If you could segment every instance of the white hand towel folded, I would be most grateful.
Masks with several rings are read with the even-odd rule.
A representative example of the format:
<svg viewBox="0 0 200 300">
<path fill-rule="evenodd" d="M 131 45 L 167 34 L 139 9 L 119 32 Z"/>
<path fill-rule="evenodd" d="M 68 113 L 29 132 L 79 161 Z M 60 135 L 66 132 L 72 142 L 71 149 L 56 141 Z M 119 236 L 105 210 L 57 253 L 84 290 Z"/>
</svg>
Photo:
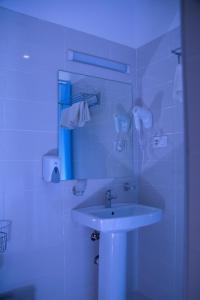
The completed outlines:
<svg viewBox="0 0 200 300">
<path fill-rule="evenodd" d="M 176 101 L 183 102 L 183 88 L 182 71 L 182 65 L 180 64 L 178 64 L 176 68 L 174 80 L 173 93 L 173 99 Z"/>
<path fill-rule="evenodd" d="M 60 125 L 69 129 L 73 129 L 78 127 L 82 127 L 84 126 L 86 122 L 90 121 L 90 112 L 88 107 L 88 103 L 85 101 L 80 101 L 67 108 L 62 111 Z"/>
</svg>

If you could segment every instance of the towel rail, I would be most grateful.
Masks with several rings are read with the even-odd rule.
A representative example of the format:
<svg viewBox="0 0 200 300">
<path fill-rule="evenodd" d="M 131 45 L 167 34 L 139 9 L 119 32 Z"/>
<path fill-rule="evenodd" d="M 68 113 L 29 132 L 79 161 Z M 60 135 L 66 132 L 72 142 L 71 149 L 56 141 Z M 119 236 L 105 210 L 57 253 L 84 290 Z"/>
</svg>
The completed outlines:
<svg viewBox="0 0 200 300">
<path fill-rule="evenodd" d="M 178 58 L 178 64 L 180 64 L 182 53 L 182 48 L 180 47 L 178 47 L 176 48 L 172 50 L 171 49 L 171 53 L 176 55 Z"/>
<path fill-rule="evenodd" d="M 88 102 L 88 106 L 90 107 L 98 105 L 100 105 L 100 93 L 95 93 L 97 94 L 93 93 L 94 94 L 86 93 L 81 93 L 77 95 L 76 95 L 71 98 L 71 102 L 72 104 L 83 101 L 87 101 Z M 66 105 L 65 103 L 59 102 L 57 103 L 61 105 Z"/>
</svg>

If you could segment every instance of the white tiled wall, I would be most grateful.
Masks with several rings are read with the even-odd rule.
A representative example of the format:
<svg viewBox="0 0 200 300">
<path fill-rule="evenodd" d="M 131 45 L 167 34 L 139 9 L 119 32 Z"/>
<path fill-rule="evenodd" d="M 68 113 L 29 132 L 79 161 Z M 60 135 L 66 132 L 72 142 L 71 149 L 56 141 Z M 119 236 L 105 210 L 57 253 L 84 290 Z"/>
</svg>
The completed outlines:
<svg viewBox="0 0 200 300">
<path fill-rule="evenodd" d="M 153 112 L 153 127 L 149 132 L 145 133 L 148 140 L 144 152 L 144 160 L 141 170 L 139 184 L 139 196 L 140 202 L 159 207 L 164 211 L 161 223 L 139 230 L 139 290 L 145 295 L 154 300 L 183 300 L 181 281 L 183 274 L 184 225 L 183 221 L 184 201 L 184 168 L 183 103 L 178 102 L 173 99 L 173 82 L 175 74 L 175 69 L 178 62 L 177 57 L 171 54 L 171 50 L 181 46 L 180 35 L 180 29 L 176 29 L 142 47 L 137 50 L 138 64 L 138 74 L 137 78 L 138 98 L 147 107 Z M 167 135 L 168 139 L 168 144 L 166 148 L 153 148 L 152 138 L 157 135 Z"/>
<path fill-rule="evenodd" d="M 46 22 L 0 8 L 0 135 L 0 217 L 12 220 L 11 237 L 6 255 L 0 257 L 0 292 L 28 285 L 36 300 L 65 300 L 81 300 L 97 299 L 97 268 L 93 263 L 93 258 L 98 252 L 98 245 L 89 240 L 89 230 L 71 222 L 71 209 L 77 206 L 103 202 L 105 190 L 111 186 L 118 197 L 117 201 L 129 201 L 136 200 L 136 191 L 123 193 L 123 180 L 90 180 L 84 197 L 76 197 L 72 195 L 73 182 L 62 183 L 57 185 L 44 183 L 41 178 L 41 156 L 57 145 L 57 70 L 63 70 L 92 75 L 133 84 L 133 92 L 137 97 L 136 101 L 141 101 L 153 111 L 154 127 L 147 134 L 148 143 L 146 148 L 144 163 L 141 169 L 140 184 L 140 202 L 164 208 L 164 213 L 162 222 L 140 231 L 139 242 L 139 260 L 137 261 L 139 269 L 138 286 L 141 293 L 154 300 L 182 300 L 180 290 L 176 281 L 182 271 L 181 266 L 182 249 L 183 207 L 184 202 L 183 173 L 184 169 L 183 160 L 183 127 L 182 104 L 174 102 L 172 97 L 173 79 L 177 60 L 169 51 L 179 45 L 179 30 L 175 30 L 137 50 L 137 70 L 136 66 L 136 50 L 83 33 Z M 77 50 L 130 64 L 130 74 L 124 74 L 73 62 L 67 60 L 67 49 Z M 129 267 L 128 286 L 131 291 L 136 284 L 134 269 L 137 265 L 134 258 L 137 254 L 130 238 L 129 243 Z M 150 140 L 154 134 L 168 134 L 168 148 L 152 149 Z M 135 174 L 138 174 L 137 167 L 142 165 L 135 152 L 134 160 Z M 30 59 L 26 60 L 22 58 L 23 54 L 30 54 Z M 133 150 L 137 152 L 136 145 Z"/>
<path fill-rule="evenodd" d="M 0 293 L 9 290 L 26 286 L 35 300 L 64 300 L 97 299 L 97 268 L 93 263 L 94 256 L 98 254 L 97 244 L 90 241 L 90 231 L 71 222 L 71 209 L 81 204 L 85 205 L 103 201 L 105 190 L 112 186 L 114 191 L 118 196 L 117 201 L 132 201 L 136 192 L 123 192 L 123 183 L 125 179 L 121 181 L 105 180 L 89 180 L 86 192 L 83 197 L 76 197 L 72 195 L 72 189 L 74 182 L 61 183 L 57 185 L 44 183 L 41 178 L 41 158 L 44 153 L 57 146 L 57 70 L 65 70 L 132 83 L 135 76 L 135 51 L 130 48 L 120 45 L 86 34 L 0 8 L 0 137 L 0 217 L 12 220 L 11 236 L 6 254 L 0 256 Z M 123 74 L 67 61 L 67 48 L 82 51 L 131 64 L 131 74 Z M 31 59 L 25 60 L 23 54 L 29 54 Z"/>
</svg>

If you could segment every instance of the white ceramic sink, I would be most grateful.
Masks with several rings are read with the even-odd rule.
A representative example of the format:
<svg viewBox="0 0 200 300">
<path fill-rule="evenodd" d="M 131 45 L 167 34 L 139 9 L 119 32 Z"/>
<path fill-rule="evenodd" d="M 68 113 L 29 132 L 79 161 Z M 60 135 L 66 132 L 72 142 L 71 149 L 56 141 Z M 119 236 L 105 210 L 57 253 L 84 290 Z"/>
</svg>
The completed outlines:
<svg viewBox="0 0 200 300">
<path fill-rule="evenodd" d="M 75 209 L 72 212 L 72 218 L 77 222 L 83 225 L 94 229 L 103 232 L 129 231 L 141 227 L 152 224 L 158 222 L 161 218 L 161 211 L 160 209 L 142 205 L 138 204 L 123 203 L 114 204 L 111 208 L 105 208 L 105 206 L 95 206 L 83 208 Z"/>
<path fill-rule="evenodd" d="M 126 300 L 126 268 L 127 264 L 126 260 L 127 252 L 127 231 L 129 231 L 158 222 L 161 218 L 162 213 L 160 209 L 138 204 L 124 203 L 113 204 L 111 208 L 105 208 L 105 206 L 96 206 L 74 209 L 72 211 L 72 216 L 73 220 L 84 226 L 86 226 L 101 232 L 100 236 L 99 251 L 99 281 L 98 300 Z"/>
</svg>

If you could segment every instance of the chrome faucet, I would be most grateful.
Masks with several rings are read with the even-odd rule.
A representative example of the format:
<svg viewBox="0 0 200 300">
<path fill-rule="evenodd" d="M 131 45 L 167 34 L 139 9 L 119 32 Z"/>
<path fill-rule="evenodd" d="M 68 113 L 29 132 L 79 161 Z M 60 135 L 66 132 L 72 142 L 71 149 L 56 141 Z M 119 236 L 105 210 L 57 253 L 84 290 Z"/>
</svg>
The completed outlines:
<svg viewBox="0 0 200 300">
<path fill-rule="evenodd" d="M 111 208 L 112 204 L 111 206 L 112 203 L 112 200 L 118 198 L 114 196 L 113 197 L 111 189 L 108 189 L 105 194 L 105 207 L 107 208 Z"/>
</svg>

